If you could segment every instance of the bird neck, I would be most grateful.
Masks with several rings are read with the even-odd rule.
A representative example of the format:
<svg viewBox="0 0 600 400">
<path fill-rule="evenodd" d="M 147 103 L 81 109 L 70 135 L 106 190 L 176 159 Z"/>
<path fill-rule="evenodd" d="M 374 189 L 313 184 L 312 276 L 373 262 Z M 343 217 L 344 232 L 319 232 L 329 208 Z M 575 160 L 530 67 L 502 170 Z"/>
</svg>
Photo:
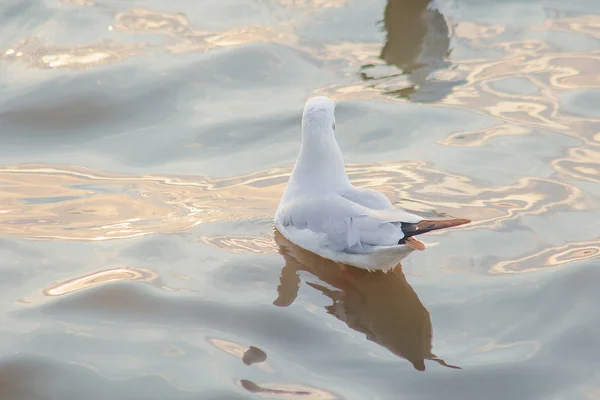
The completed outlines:
<svg viewBox="0 0 600 400">
<path fill-rule="evenodd" d="M 292 189 L 301 188 L 303 192 L 323 193 L 338 190 L 350 184 L 350 182 L 345 170 L 343 155 L 333 135 L 318 135 L 313 136 L 304 134 L 301 147 L 294 169 L 290 178 Z"/>
</svg>

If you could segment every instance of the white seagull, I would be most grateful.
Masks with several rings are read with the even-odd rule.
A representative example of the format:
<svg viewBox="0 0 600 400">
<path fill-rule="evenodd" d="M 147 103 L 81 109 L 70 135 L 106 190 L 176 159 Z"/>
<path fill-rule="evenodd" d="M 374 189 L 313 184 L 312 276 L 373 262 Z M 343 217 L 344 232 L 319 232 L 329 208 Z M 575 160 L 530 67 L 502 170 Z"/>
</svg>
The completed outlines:
<svg viewBox="0 0 600 400">
<path fill-rule="evenodd" d="M 419 216 L 393 207 L 388 198 L 381 193 L 370 189 L 356 187 L 352 185 L 345 171 L 343 156 L 335 138 L 335 103 L 327 97 L 313 97 L 306 102 L 302 118 L 302 142 L 298 157 L 274 218 L 275 228 L 289 241 L 324 258 L 337 262 L 369 270 L 388 270 L 394 267 L 413 250 L 424 250 L 426 246 L 411 236 L 430 231 L 470 223 L 468 219 L 425 220 Z"/>
</svg>

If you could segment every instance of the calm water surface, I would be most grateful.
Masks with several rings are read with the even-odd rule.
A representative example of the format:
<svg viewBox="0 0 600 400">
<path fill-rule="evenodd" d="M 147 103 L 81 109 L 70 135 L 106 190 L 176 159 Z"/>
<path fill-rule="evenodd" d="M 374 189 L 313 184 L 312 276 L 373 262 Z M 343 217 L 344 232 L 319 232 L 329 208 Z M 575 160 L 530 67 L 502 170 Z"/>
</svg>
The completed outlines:
<svg viewBox="0 0 600 400">
<path fill-rule="evenodd" d="M 555 1 L 440 0 L 437 4 L 414 0 L 4 0 L 0 5 L 0 392 L 1 400 L 76 399 L 462 399 L 600 399 L 600 4 L 597 0 Z M 426 237 L 438 246 L 408 257 L 401 268 L 387 275 L 356 272 L 352 285 L 334 266 L 274 235 L 271 220 L 300 144 L 300 114 L 306 98 L 320 93 L 337 100 L 337 137 L 356 184 L 381 190 L 400 206 L 426 216 L 442 214 L 473 219 L 472 224 Z"/>
</svg>

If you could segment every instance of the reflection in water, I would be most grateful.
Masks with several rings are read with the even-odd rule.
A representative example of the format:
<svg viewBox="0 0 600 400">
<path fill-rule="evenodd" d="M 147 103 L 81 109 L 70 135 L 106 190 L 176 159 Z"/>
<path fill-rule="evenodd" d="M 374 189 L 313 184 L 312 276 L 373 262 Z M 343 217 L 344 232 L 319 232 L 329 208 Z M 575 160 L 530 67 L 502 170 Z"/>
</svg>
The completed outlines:
<svg viewBox="0 0 600 400">
<path fill-rule="evenodd" d="M 600 38 L 600 15 L 590 14 L 591 15 L 581 14 L 583 15 L 578 15 L 561 18 L 549 18 L 545 20 L 542 26 L 537 27 L 533 27 L 534 29 L 545 30 L 552 30 L 562 32 L 578 33 L 596 38 Z"/>
<path fill-rule="evenodd" d="M 560 97 L 565 90 L 584 88 L 597 87 L 597 73 L 600 57 L 594 52 L 581 52 L 567 53 L 557 52 L 547 43 L 537 40 L 510 41 L 493 43 L 494 48 L 504 53 L 503 58 L 462 61 L 456 65 L 468 83 L 453 91 L 451 95 L 445 99 L 445 103 L 478 111 L 491 116 L 510 127 L 502 132 L 495 132 L 495 136 L 522 134 L 529 134 L 533 129 L 542 128 L 576 138 L 596 147 L 598 143 L 595 137 L 600 120 L 571 114 L 560 102 Z M 471 47 L 484 49 L 491 47 L 488 42 L 479 43 L 481 38 L 476 38 L 472 31 L 478 32 L 473 23 L 460 23 L 456 30 L 456 35 L 470 42 Z M 538 29 L 551 29 L 549 25 Z M 475 133 L 477 137 L 481 137 L 480 133 Z"/>
<path fill-rule="evenodd" d="M 313 60 L 342 61 L 351 68 L 361 64 L 362 81 L 337 82 L 325 87 L 311 89 L 317 94 L 327 95 L 337 100 L 399 97 L 418 102 L 434 101 L 492 116 L 503 125 L 458 136 L 467 140 L 457 141 L 455 135 L 438 143 L 473 147 L 506 135 L 528 135 L 535 128 L 547 129 L 580 139 L 594 146 L 598 146 L 598 119 L 568 115 L 561 110 L 557 97 L 564 90 L 599 87 L 597 75 L 600 56 L 594 52 L 556 52 L 550 44 L 535 39 L 501 42 L 498 37 L 507 30 L 505 26 L 481 24 L 470 21 L 453 21 L 453 32 L 434 1 L 389 0 L 385 8 L 383 22 L 388 37 L 378 57 L 380 46 L 372 43 L 337 41 L 311 41 L 301 37 L 294 26 L 315 18 L 295 13 L 293 19 L 284 18 L 274 26 L 260 25 L 239 26 L 221 31 L 210 31 L 197 29 L 184 14 L 137 8 L 116 13 L 114 24 L 108 26 L 99 42 L 70 46 L 44 45 L 34 38 L 25 39 L 0 53 L 0 59 L 20 60 L 45 69 L 84 69 L 119 62 L 129 57 L 166 51 L 176 53 L 208 51 L 226 46 L 237 46 L 252 43 L 275 43 L 304 52 Z M 532 28 L 541 31 L 555 31 L 598 38 L 597 15 L 577 15 L 566 18 L 548 19 L 541 25 Z M 449 68 L 446 60 L 452 35 L 466 42 L 469 48 L 485 51 L 493 50 L 503 53 L 500 57 L 458 60 Z M 293 10 L 306 9 L 317 11 L 326 7 L 339 8 L 345 5 L 344 0 L 280 0 L 282 4 Z M 510 93 L 492 88 L 494 83 L 513 78 L 529 80 L 535 88 L 534 93 Z M 147 43 L 121 43 L 103 39 L 112 29 L 129 34 L 152 34 Z M 83 0 L 64 0 L 75 4 L 90 5 L 94 3 Z M 160 40 L 160 35 L 170 36 L 173 40 Z"/>
<path fill-rule="evenodd" d="M 369 43 L 347 43 L 325 44 L 326 49 L 335 49 L 327 54 L 352 65 L 361 61 L 361 82 L 355 81 L 330 85 L 315 91 L 320 95 L 326 95 L 338 100 L 375 99 L 387 94 L 417 102 L 437 101 L 441 104 L 491 116 L 498 122 L 495 126 L 469 132 L 458 132 L 437 142 L 444 145 L 473 147 L 482 146 L 506 136 L 526 136 L 540 130 L 555 132 L 581 140 L 587 145 L 583 148 L 574 148 L 576 152 L 586 151 L 590 145 L 592 154 L 600 143 L 600 119 L 573 113 L 561 104 L 559 97 L 574 89 L 588 90 L 600 87 L 597 71 L 600 66 L 600 55 L 595 51 L 557 51 L 555 46 L 537 39 L 501 41 L 500 37 L 507 32 L 506 26 L 484 24 L 462 20 L 453 22 L 453 31 L 449 29 L 444 17 L 431 1 L 389 0 L 384 15 L 384 26 L 387 32 L 387 39 L 380 56 L 388 66 L 382 64 Z M 598 35 L 598 15 L 578 15 L 557 19 L 547 19 L 542 25 L 532 28 L 541 31 L 557 31 L 596 39 Z M 446 59 L 451 35 L 465 42 L 465 48 L 483 52 L 483 57 L 453 61 L 451 69 Z M 585 165 L 578 174 L 586 179 L 598 172 L 598 167 Z M 583 106 L 584 113 L 594 114 L 587 106 Z M 489 52 L 498 53 L 493 57 L 488 56 Z M 435 79 L 430 78 L 435 71 Z"/>
<path fill-rule="evenodd" d="M 247 347 L 231 341 L 217 338 L 208 338 L 207 341 L 214 346 L 226 353 L 241 359 L 246 365 L 250 365 L 265 362 L 267 358 L 267 354 L 262 350 L 254 346 Z"/>
<path fill-rule="evenodd" d="M 555 170 L 564 174 L 571 179 L 585 180 L 596 183 L 600 183 L 600 148 L 596 150 L 592 148 L 573 148 L 568 150 L 568 157 L 553 160 L 552 164 Z"/>
<path fill-rule="evenodd" d="M 15 60 L 28 63 L 39 68 L 50 69 L 81 70 L 114 63 L 119 62 L 127 58 L 133 57 L 149 53 L 139 44 L 132 44 L 118 43 L 108 40 L 103 40 L 98 43 L 66 47 L 46 45 L 36 38 L 29 38 L 16 44 L 11 48 L 5 51 L 3 56 L 0 59 Z"/>
<path fill-rule="evenodd" d="M 204 52 L 223 47 L 241 45 L 251 43 L 275 43 L 291 46 L 297 45 L 299 38 L 286 27 L 251 26 L 237 27 L 223 31 L 202 31 L 195 29 L 184 14 L 163 12 L 140 8 L 135 8 L 127 12 L 117 13 L 114 24 L 107 27 L 108 32 L 115 30 L 131 34 L 139 33 L 171 36 L 175 41 L 166 44 L 162 41 L 147 43 L 124 43 L 103 39 L 98 42 L 71 46 L 60 46 L 46 45 L 33 36 L 17 43 L 0 55 L 0 59 L 25 62 L 36 67 L 46 69 L 78 70 L 91 68 L 119 62 L 131 57 L 154 54 L 165 50 L 173 53 Z M 79 5 L 91 5 L 82 0 L 68 0 L 80 2 Z"/>
<path fill-rule="evenodd" d="M 570 263 L 596 258 L 600 256 L 600 239 L 587 242 L 570 243 L 560 246 L 555 246 L 547 248 L 530 255 L 514 260 L 507 260 L 497 263 L 490 268 L 490 272 L 495 273 L 519 273 L 530 272 L 546 268 L 559 266 Z"/>
<path fill-rule="evenodd" d="M 44 289 L 43 293 L 48 296 L 58 296 L 85 289 L 98 285 L 110 282 L 129 280 L 135 280 L 149 282 L 153 282 L 159 278 L 157 274 L 147 269 L 135 268 L 115 268 L 96 272 L 56 284 Z"/>
<path fill-rule="evenodd" d="M 278 289 L 278 297 L 273 304 L 284 307 L 293 303 L 298 293 L 300 279 L 297 271 L 307 271 L 338 290 L 333 290 L 318 284 L 306 283 L 310 286 L 320 291 L 332 300 L 333 304 L 327 307 L 327 311 L 356 331 L 364 333 L 368 339 L 386 348 L 395 354 L 410 361 L 416 370 L 425 371 L 425 360 L 432 360 L 450 368 L 460 368 L 447 364 L 432 353 L 432 327 L 429 313 L 405 278 L 400 266 L 387 273 L 378 271 L 370 272 L 348 266 L 343 266 L 320 257 L 293 244 L 284 238 L 279 232 L 275 231 L 275 239 L 286 262 L 281 275 L 281 283 Z"/>
<path fill-rule="evenodd" d="M 234 253 L 271 253 L 277 250 L 270 238 L 271 220 L 290 170 L 281 168 L 262 171 L 242 176 L 219 179 L 184 176 L 130 175 L 103 172 L 81 167 L 37 164 L 0 167 L 0 179 L 3 189 L 0 193 L 0 235 L 38 239 L 99 241 L 144 236 L 156 233 L 185 232 L 201 224 L 229 221 L 254 221 L 263 227 L 258 235 L 241 234 L 237 235 L 208 233 L 200 237 L 201 241 L 215 248 Z M 549 179 L 523 178 L 504 186 L 488 187 L 467 177 L 435 169 L 426 161 L 347 165 L 348 176 L 356 184 L 383 192 L 395 203 L 416 212 L 456 216 L 477 216 L 471 225 L 455 228 L 465 230 L 502 228 L 506 224 L 529 215 L 552 215 L 556 210 L 571 211 L 586 211 L 596 209 L 593 200 L 575 185 Z M 400 201 L 409 198 L 410 204 Z"/>
<path fill-rule="evenodd" d="M 273 242 L 271 235 L 258 237 L 252 236 L 216 236 L 210 237 L 206 236 L 202 238 L 203 242 L 213 247 L 228 251 L 235 254 L 254 253 L 262 254 L 274 252 L 277 252 L 277 248 Z"/>
<path fill-rule="evenodd" d="M 595 2 L 469 2 L 440 1 L 442 14 L 427 0 L 390 0 L 364 3 L 349 0 L 189 1 L 28 0 L 4 2 L 0 78 L 9 117 L 28 122 L 19 140 L 4 144 L 13 166 L 0 166 L 0 267 L 5 309 L 2 339 L 10 352 L 36 352 L 47 357 L 7 358 L 1 361 L 0 398 L 40 399 L 49 397 L 118 398 L 140 392 L 139 398 L 184 400 L 209 397 L 340 398 L 332 387 L 368 392 L 365 398 L 557 398 L 598 397 L 598 361 L 593 351 L 599 319 L 594 284 L 600 252 L 598 229 L 598 184 L 600 180 L 600 115 L 598 111 L 600 14 Z M 263 268 L 272 257 L 271 219 L 290 169 L 283 165 L 292 136 L 274 130 L 251 145 L 240 135 L 234 150 L 227 146 L 235 140 L 196 139 L 198 124 L 224 125 L 244 134 L 245 123 L 226 110 L 211 112 L 213 96 L 241 101 L 228 84 L 219 86 L 218 93 L 197 84 L 196 65 L 231 70 L 232 87 L 244 89 L 246 73 L 264 64 L 240 64 L 239 59 L 273 53 L 287 73 L 282 89 L 265 93 L 264 103 L 273 107 L 265 118 L 285 116 L 296 98 L 315 91 L 342 100 L 366 99 L 365 104 L 404 107 L 401 103 L 438 100 L 434 106 L 419 107 L 430 117 L 448 116 L 447 137 L 427 132 L 409 145 L 426 146 L 430 162 L 388 162 L 347 166 L 352 178 L 416 212 L 476 217 L 472 225 L 459 228 L 470 238 L 468 263 L 450 258 L 442 247 L 429 254 L 444 261 L 432 270 L 461 268 L 452 285 L 462 302 L 444 305 L 447 318 L 433 320 L 438 341 L 442 328 L 463 334 L 441 358 L 461 352 L 460 362 L 480 363 L 479 370 L 461 374 L 443 367 L 449 379 L 405 379 L 383 364 L 359 376 L 347 361 L 369 362 L 369 355 L 348 355 L 349 346 L 329 353 L 330 367 L 316 367 L 320 357 L 295 357 L 301 346 L 272 343 L 274 331 L 257 326 L 276 326 L 286 311 L 296 333 L 314 332 L 314 354 L 329 350 L 314 326 L 332 321 L 368 348 L 398 354 L 418 366 L 438 367 L 426 358 L 432 351 L 432 320 L 399 269 L 387 275 L 343 272 L 282 245 L 286 261 L 278 305 L 291 304 L 298 290 L 298 270 L 311 271 L 312 293 L 327 304 L 330 313 L 302 320 L 288 310 L 264 309 Z M 154 142 L 166 137 L 143 132 L 147 103 L 125 104 L 136 89 L 164 87 L 163 75 L 176 71 L 178 80 L 192 82 L 194 116 L 178 107 L 165 111 L 157 131 L 181 133 L 165 140 L 182 141 L 153 163 L 143 164 L 149 149 L 139 145 L 139 136 Z M 157 246 L 148 262 L 162 266 L 174 264 L 174 274 L 192 277 L 185 284 L 208 299 L 202 308 L 180 296 L 145 290 L 161 284 L 151 271 L 123 267 L 89 274 L 89 265 L 115 265 L 105 257 L 140 257 L 145 249 L 164 240 L 174 247 Z M 187 147 L 200 143 L 198 158 L 215 156 L 246 164 L 255 173 L 229 178 L 164 175 L 160 170 L 183 165 Z M 134 76 L 135 81 L 110 93 L 111 104 L 76 95 L 87 77 L 103 86 L 107 77 Z M 95 165 L 128 165 L 140 174 L 111 173 L 72 165 L 29 164 L 39 159 L 72 162 L 71 152 L 88 152 Z M 260 171 L 253 152 L 267 140 L 286 141 L 268 163 L 282 168 Z M 393 157 L 386 147 L 402 148 L 404 141 L 368 136 L 383 148 L 356 154 L 362 161 Z M 206 280 L 209 267 L 248 265 L 248 271 Z M 188 244 L 211 258 L 210 263 L 187 262 Z M 90 122 L 103 133 L 80 150 L 77 140 L 86 139 Z M 69 278 L 57 277 L 69 250 L 74 249 Z M 39 107 L 40 99 L 60 85 L 61 99 Z M 135 158 L 125 160 L 109 149 L 115 145 L 133 149 Z M 454 161 L 443 146 L 461 146 L 466 157 Z M 112 118 L 115 105 L 128 115 L 129 127 Z M 400 123 L 395 115 L 370 113 L 364 118 L 386 118 L 389 126 Z M 242 305 L 220 289 L 241 289 Z M 230 351 L 222 364 L 203 354 Z M 350 131 L 346 144 L 360 148 L 364 142 Z M 114 280 L 150 280 L 151 284 L 120 285 Z M 408 136 L 413 125 L 401 123 L 393 129 Z M 412 370 L 408 362 L 389 355 L 400 369 Z M 298 60 L 307 63 L 301 72 L 286 67 Z M 377 32 L 376 19 L 383 19 L 386 40 Z M 269 354 L 245 342 L 244 336 L 266 347 Z M 275 357 L 277 345 L 285 347 L 289 357 Z M 512 22 L 507 14 L 524 12 L 522 20 Z M 13 299 L 34 292 L 38 301 Z M 210 344 L 203 341 L 206 335 L 224 336 Z M 449 38 L 456 49 L 448 66 Z M 112 241 L 101 245 L 61 241 Z M 201 339 L 198 349 L 181 341 Z M 484 114 L 485 126 L 469 117 Z M 410 123 L 428 125 L 428 121 L 410 117 Z M 242 46 L 226 49 L 233 57 L 215 51 L 227 46 Z M 35 83 L 47 79 L 56 80 L 46 87 Z M 85 254 L 76 249 L 97 249 L 97 254 Z M 162 356 L 185 354 L 176 361 Z M 29 146 L 43 136 L 43 146 Z M 187 391 L 196 383 L 202 392 Z M 527 272 L 525 278 L 506 275 Z M 177 12 L 198 7 L 187 15 Z M 155 235 L 147 239 L 121 239 Z"/>
<path fill-rule="evenodd" d="M 388 0 L 384 14 L 384 27 L 387 32 L 387 39 L 380 56 L 389 66 L 395 66 L 402 71 L 403 75 L 385 68 L 378 68 L 373 64 L 364 65 L 362 69 L 362 76 L 364 80 L 384 80 L 379 85 L 385 87 L 386 93 L 399 97 L 409 98 L 413 100 L 430 101 L 441 100 L 450 92 L 455 84 L 427 81 L 430 74 L 448 64 L 445 60 L 449 53 L 450 39 L 450 32 L 446 20 L 432 1 Z M 408 77 L 408 83 L 403 80 L 403 76 Z"/>
<path fill-rule="evenodd" d="M 284 399 L 299 399 L 322 400 L 336 400 L 341 398 L 333 394 L 333 393 L 320 389 L 303 385 L 291 384 L 274 384 L 264 383 L 259 385 L 249 380 L 241 380 L 239 383 L 243 388 L 252 393 L 266 397 L 270 397 Z"/>
<path fill-rule="evenodd" d="M 288 7 L 293 7 L 310 8 L 317 9 L 336 8 L 340 8 L 346 4 L 348 0 L 276 0 L 281 4 Z"/>
<path fill-rule="evenodd" d="M 171 53 L 203 52 L 221 47 L 234 46 L 250 43 L 277 43 L 285 45 L 296 45 L 299 39 L 285 27 L 276 28 L 264 26 L 251 26 L 237 27 L 223 31 L 202 31 L 196 29 L 185 15 L 163 12 L 141 8 L 136 8 L 126 12 L 117 14 L 114 28 L 125 33 L 134 34 L 138 33 L 167 35 L 176 39 L 175 43 L 158 45 Z"/>
<path fill-rule="evenodd" d="M 443 139 L 438 141 L 439 144 L 450 146 L 463 147 L 478 147 L 483 145 L 488 141 L 496 137 L 505 136 L 510 136 L 525 135 L 531 133 L 531 129 L 515 124 L 507 123 L 503 123 L 494 126 L 472 131 L 454 133 Z"/>
<path fill-rule="evenodd" d="M 196 32 L 192 26 L 188 18 L 183 14 L 168 13 L 141 8 L 134 8 L 128 12 L 118 13 L 115 17 L 116 22 L 114 26 L 116 29 L 130 33 L 141 32 L 156 34 L 164 34 L 176 37 L 181 36 L 201 36 L 201 32 Z"/>
<path fill-rule="evenodd" d="M 431 71 L 444 63 L 444 59 L 448 54 L 450 43 L 448 26 L 444 17 L 431 1 L 392 0 L 388 0 L 384 15 L 384 25 L 387 32 L 387 39 L 381 53 L 381 58 L 385 60 L 388 64 L 397 66 L 410 76 L 411 80 L 416 84 L 423 83 Z"/>
<path fill-rule="evenodd" d="M 243 354 L 242 361 L 247 365 L 251 365 L 257 363 L 261 363 L 267 360 L 267 354 L 262 350 L 254 346 L 250 346 Z"/>
</svg>

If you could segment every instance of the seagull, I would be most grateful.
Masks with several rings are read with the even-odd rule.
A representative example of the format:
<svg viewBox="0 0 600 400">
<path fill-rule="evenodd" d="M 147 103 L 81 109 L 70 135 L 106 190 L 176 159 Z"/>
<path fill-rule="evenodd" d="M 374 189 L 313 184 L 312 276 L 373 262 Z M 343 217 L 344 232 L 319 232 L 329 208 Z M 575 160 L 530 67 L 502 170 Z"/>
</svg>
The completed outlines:
<svg viewBox="0 0 600 400">
<path fill-rule="evenodd" d="M 467 219 L 427 220 L 401 209 L 393 207 L 389 199 L 383 194 L 374 190 L 353 186 L 346 173 L 343 156 L 335 137 L 335 103 L 329 98 L 320 96 L 311 98 L 306 102 L 302 117 L 302 142 L 296 162 L 274 217 L 274 226 L 284 238 L 302 248 L 332 261 L 372 271 L 393 269 L 405 257 L 414 250 L 424 250 L 426 246 L 412 236 L 431 231 L 465 224 L 471 222 Z"/>
</svg>

